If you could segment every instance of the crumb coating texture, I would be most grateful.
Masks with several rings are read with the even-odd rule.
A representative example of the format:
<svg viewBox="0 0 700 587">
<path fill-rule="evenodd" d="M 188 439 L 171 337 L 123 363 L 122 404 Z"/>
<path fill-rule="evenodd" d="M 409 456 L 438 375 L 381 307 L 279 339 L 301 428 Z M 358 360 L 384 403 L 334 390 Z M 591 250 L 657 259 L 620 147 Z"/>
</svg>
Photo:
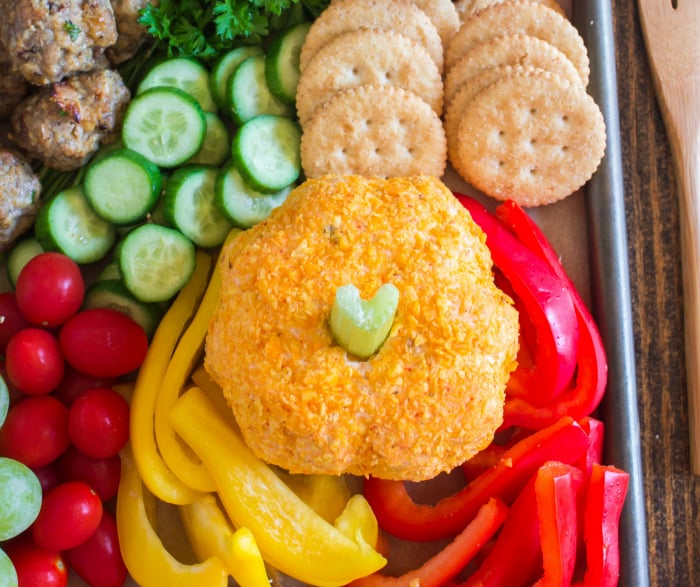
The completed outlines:
<svg viewBox="0 0 700 587">
<path fill-rule="evenodd" d="M 221 256 L 222 294 L 209 329 L 206 345 L 205 366 L 222 388 L 249 445 L 260 458 L 296 473 L 357 474 L 409 480 L 429 479 L 456 466 L 489 444 L 502 420 L 505 384 L 516 363 L 518 344 L 518 316 L 509 298 L 494 285 L 491 259 L 482 231 L 439 179 L 430 177 L 379 179 L 328 176 L 304 182 L 269 219 L 237 237 Z M 366 361 L 355 360 L 334 342 L 327 323 L 337 287 L 350 283 L 357 285 L 363 298 L 370 299 L 383 283 L 392 283 L 400 290 L 399 306 L 390 334 L 378 352 Z"/>
</svg>

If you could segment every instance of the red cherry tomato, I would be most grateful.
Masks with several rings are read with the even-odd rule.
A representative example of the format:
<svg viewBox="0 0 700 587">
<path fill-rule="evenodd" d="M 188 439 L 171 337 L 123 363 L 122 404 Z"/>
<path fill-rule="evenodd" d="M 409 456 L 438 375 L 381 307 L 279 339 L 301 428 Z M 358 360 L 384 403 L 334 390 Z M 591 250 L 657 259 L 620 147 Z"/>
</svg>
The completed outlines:
<svg viewBox="0 0 700 587">
<path fill-rule="evenodd" d="M 115 378 L 99 378 L 87 375 L 68 366 L 65 367 L 64 376 L 58 387 L 54 390 L 53 395 L 69 407 L 77 396 L 90 389 L 101 388 L 110 388 L 118 380 Z"/>
<path fill-rule="evenodd" d="M 58 341 L 54 335 L 47 331 L 39 328 L 28 328 L 20 331 L 10 339 L 7 346 L 5 358 L 5 365 L 8 377 L 13 385 L 22 391 L 30 395 L 40 395 L 47 394 L 54 390 L 63 378 L 64 370 L 64 359 Z"/>
<path fill-rule="evenodd" d="M 104 502 L 114 497 L 117 493 L 121 472 L 121 459 L 119 455 L 115 455 L 105 458 L 92 458 L 82 453 L 74 447 L 70 447 L 57 461 L 58 470 L 62 479 L 66 481 L 82 481 L 90 485 Z"/>
<path fill-rule="evenodd" d="M 68 559 L 73 570 L 92 587 L 122 587 L 128 574 L 120 550 L 116 522 L 113 516 L 106 510 L 97 529 L 82 545 L 68 551 Z"/>
<path fill-rule="evenodd" d="M 78 265 L 67 256 L 56 252 L 44 252 L 31 259 L 21 270 L 16 282 L 16 295 L 19 308 L 23 315 L 33 324 L 48 327 L 61 325 L 81 308 L 85 292 L 85 284 Z"/>
<path fill-rule="evenodd" d="M 66 587 L 68 582 L 68 567 L 66 559 L 60 553 L 46 550 L 35 545 L 26 535 L 2 546 L 10 558 L 17 573 L 19 587 Z"/>
<path fill-rule="evenodd" d="M 0 430 L 0 454 L 17 460 L 34 469 L 45 466 L 53 461 L 67 449 L 70 443 L 68 433 L 68 409 L 58 400 L 49 394 L 44 396 L 30 396 L 20 401 L 9 410 L 5 423 Z"/>
<path fill-rule="evenodd" d="M 103 514 L 103 507 L 102 502 L 96 492 L 86 483 L 78 481 L 70 481 L 61 484 L 51 490 L 44 495 L 42 505 L 38 516 L 31 528 L 32 538 L 37 545 L 48 550 L 62 551 L 76 547 L 86 541 L 98 527 Z"/>
<path fill-rule="evenodd" d="M 142 363 L 148 348 L 148 339 L 142 327 L 128 316 L 116 310 L 101 308 L 97 308 L 79 312 L 65 323 L 59 334 L 59 342 L 66 361 L 77 370 L 94 377 L 117 377 L 137 369 Z"/>
<path fill-rule="evenodd" d="M 116 455 L 126 443 L 129 437 L 129 405 L 123 397 L 111 389 L 99 388 L 86 391 L 76 398 L 69 410 L 68 425 L 69 437 L 76 448 L 88 456 L 96 458 L 102 458 Z"/>
<path fill-rule="evenodd" d="M 12 336 L 21 330 L 27 328 L 31 325 L 28 320 L 24 317 L 20 311 L 17 302 L 15 292 L 4 292 L 0 294 L 0 352 L 4 352 L 8 342 Z"/>
<path fill-rule="evenodd" d="M 44 494 L 61 483 L 62 479 L 56 461 L 39 468 L 33 469 L 41 485 L 42 491 Z"/>
</svg>

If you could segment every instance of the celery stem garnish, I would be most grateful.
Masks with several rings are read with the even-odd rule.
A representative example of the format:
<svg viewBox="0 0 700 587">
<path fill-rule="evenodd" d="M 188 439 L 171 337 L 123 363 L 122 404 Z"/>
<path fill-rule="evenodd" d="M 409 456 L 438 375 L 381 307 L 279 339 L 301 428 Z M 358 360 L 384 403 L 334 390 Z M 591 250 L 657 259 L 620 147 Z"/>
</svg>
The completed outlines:
<svg viewBox="0 0 700 587">
<path fill-rule="evenodd" d="M 379 349 L 387 337 L 392 326 L 398 304 L 399 294 L 398 290 L 393 284 L 383 284 L 371 300 L 362 300 L 356 286 L 349 284 L 340 287 L 336 290 L 336 294 L 330 317 L 330 326 L 333 337 L 345 350 L 361 359 L 367 359 Z"/>
</svg>

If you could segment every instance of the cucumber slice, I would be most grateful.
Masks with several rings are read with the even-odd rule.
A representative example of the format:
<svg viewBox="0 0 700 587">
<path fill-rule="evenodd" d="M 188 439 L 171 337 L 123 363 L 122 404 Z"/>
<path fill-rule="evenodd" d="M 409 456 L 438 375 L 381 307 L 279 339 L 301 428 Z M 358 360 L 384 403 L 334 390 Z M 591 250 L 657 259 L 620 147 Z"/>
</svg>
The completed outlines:
<svg viewBox="0 0 700 587">
<path fill-rule="evenodd" d="M 103 267 L 95 277 L 94 282 L 113 280 L 121 280 L 121 274 L 119 270 L 119 266 L 117 260 L 112 260 Z"/>
<path fill-rule="evenodd" d="M 217 106 L 212 96 L 209 85 L 209 72 L 200 62 L 190 57 L 174 57 L 161 62 L 151 68 L 139 84 L 137 91 L 137 95 L 155 87 L 168 87 L 180 89 L 194 98 L 205 111 L 216 112 Z"/>
<path fill-rule="evenodd" d="M 28 237 L 14 244 L 7 255 L 6 264 L 7 273 L 10 284 L 13 289 L 16 285 L 17 277 L 26 263 L 34 257 L 45 251 L 36 238 L 32 237 Z"/>
<path fill-rule="evenodd" d="M 268 114 L 287 116 L 293 116 L 293 108 L 280 100 L 271 93 L 265 78 L 265 55 L 256 55 L 247 58 L 238 66 L 230 77 L 227 86 L 227 102 L 232 119 L 239 125 L 259 115 Z"/>
<path fill-rule="evenodd" d="M 90 164 L 86 171 L 83 187 L 87 199 L 95 213 L 104 220 L 120 225 L 128 225 L 143 219 L 154 205 L 160 193 L 162 180 L 159 168 L 142 155 L 129 149 L 121 149 L 107 154 Z"/>
<path fill-rule="evenodd" d="M 237 47 L 223 55 L 213 64 L 209 78 L 211 94 L 214 100 L 221 109 L 226 108 L 227 84 L 229 79 L 237 67 L 247 58 L 256 55 L 262 55 L 263 51 L 262 47 L 255 45 Z"/>
<path fill-rule="evenodd" d="M 86 292 L 83 304 L 83 309 L 108 308 L 119 311 L 129 316 L 142 326 L 148 337 L 152 336 L 162 316 L 159 304 L 142 302 L 135 298 L 120 279 L 105 279 L 97 282 L 90 286 Z"/>
<path fill-rule="evenodd" d="M 232 146 L 233 160 L 246 181 L 256 190 L 269 193 L 274 193 L 294 183 L 301 173 L 300 154 L 301 129 L 291 118 L 281 116 L 263 115 L 250 120 L 239 129 L 234 138 Z"/>
<path fill-rule="evenodd" d="M 182 289 L 191 276 L 195 266 L 195 246 L 187 237 L 175 229 L 153 224 L 145 224 L 131 231 L 120 244 L 118 258 L 119 268 L 125 287 L 141 302 L 163 302 L 169 300 Z"/>
<path fill-rule="evenodd" d="M 209 112 L 205 112 L 206 126 L 206 134 L 202 145 L 197 154 L 188 161 L 188 164 L 198 163 L 207 165 L 220 166 L 225 161 L 229 154 L 230 148 L 230 136 L 225 124 L 217 115 Z"/>
<path fill-rule="evenodd" d="M 226 218 L 234 225 L 244 230 L 266 219 L 274 209 L 280 206 L 286 199 L 293 187 L 289 186 L 274 194 L 261 193 L 253 189 L 246 183 L 238 169 L 233 165 L 229 165 L 220 171 L 216 182 L 215 195 L 215 203 Z"/>
<path fill-rule="evenodd" d="M 301 49 L 310 27 L 310 23 L 299 23 L 281 32 L 274 40 L 268 50 L 265 62 L 265 71 L 267 84 L 271 92 L 284 103 L 291 105 L 295 103 L 296 95 L 296 90 L 300 75 L 299 60 Z"/>
<path fill-rule="evenodd" d="M 58 193 L 39 209 L 35 223 L 35 237 L 44 249 L 62 252 L 80 264 L 95 262 L 103 258 L 115 242 L 116 232 L 114 225 L 98 217 L 89 206 L 81 186 L 74 186 Z"/>
<path fill-rule="evenodd" d="M 172 225 L 167 217 L 165 209 L 165 203 L 164 192 L 163 195 L 160 197 L 152 211 L 149 214 L 149 222 L 161 225 L 163 226 L 172 227 Z"/>
<path fill-rule="evenodd" d="M 158 166 L 167 168 L 180 165 L 196 154 L 201 148 L 206 132 L 206 119 L 203 111 L 195 99 L 184 92 L 175 88 L 156 87 L 136 96 L 127 107 L 123 123 L 122 136 L 126 147 L 139 153 Z"/>
<path fill-rule="evenodd" d="M 165 210 L 166 216 L 173 226 L 179 230 L 198 246 L 207 248 L 221 245 L 232 228 L 227 219 L 223 216 L 214 202 L 215 185 L 218 173 L 218 169 L 207 166 L 188 166 L 176 170 L 170 178 L 168 182 L 165 194 Z"/>
</svg>

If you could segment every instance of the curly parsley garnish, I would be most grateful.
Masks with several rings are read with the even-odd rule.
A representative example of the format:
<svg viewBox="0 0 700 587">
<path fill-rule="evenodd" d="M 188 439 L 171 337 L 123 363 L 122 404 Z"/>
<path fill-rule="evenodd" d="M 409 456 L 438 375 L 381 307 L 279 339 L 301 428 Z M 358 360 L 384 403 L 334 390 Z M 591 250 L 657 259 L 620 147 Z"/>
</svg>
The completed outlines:
<svg viewBox="0 0 700 587">
<path fill-rule="evenodd" d="M 169 56 L 184 55 L 198 57 L 205 60 L 212 59 L 242 42 L 256 43 L 273 31 L 284 27 L 294 5 L 305 10 L 312 16 L 316 16 L 329 4 L 329 0 L 161 0 L 159 7 L 148 3 L 140 12 L 139 22 L 145 26 L 148 32 L 165 46 Z"/>
</svg>

